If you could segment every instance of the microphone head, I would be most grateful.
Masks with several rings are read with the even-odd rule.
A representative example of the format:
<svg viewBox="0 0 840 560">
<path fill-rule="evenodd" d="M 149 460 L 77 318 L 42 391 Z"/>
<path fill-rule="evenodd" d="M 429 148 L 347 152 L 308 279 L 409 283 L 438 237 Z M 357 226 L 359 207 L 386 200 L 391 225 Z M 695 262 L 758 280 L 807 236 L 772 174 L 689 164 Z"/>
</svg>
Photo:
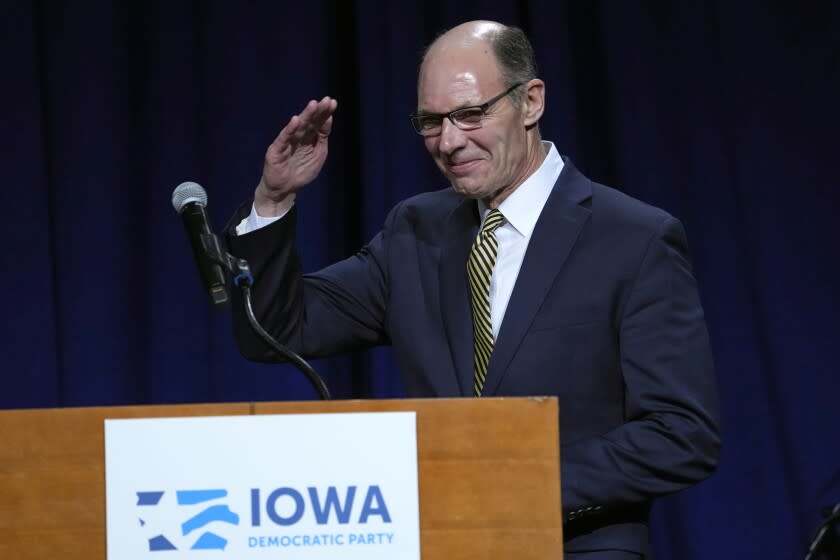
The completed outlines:
<svg viewBox="0 0 840 560">
<path fill-rule="evenodd" d="M 172 204 L 176 211 L 180 214 L 187 204 L 194 202 L 205 208 L 207 204 L 207 193 L 200 185 L 194 182 L 189 181 L 182 183 L 176 187 L 172 194 Z"/>
</svg>

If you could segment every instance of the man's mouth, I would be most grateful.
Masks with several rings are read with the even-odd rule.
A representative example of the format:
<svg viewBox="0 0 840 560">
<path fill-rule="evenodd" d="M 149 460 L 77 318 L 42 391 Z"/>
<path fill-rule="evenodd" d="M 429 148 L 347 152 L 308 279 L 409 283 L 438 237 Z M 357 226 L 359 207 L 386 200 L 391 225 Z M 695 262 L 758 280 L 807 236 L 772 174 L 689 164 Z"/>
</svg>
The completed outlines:
<svg viewBox="0 0 840 560">
<path fill-rule="evenodd" d="M 478 165 L 479 165 L 481 160 L 477 159 L 470 159 L 472 160 L 467 160 L 455 162 L 450 162 L 448 165 L 449 170 L 455 175 L 462 175 L 467 173 L 471 171 Z"/>
</svg>

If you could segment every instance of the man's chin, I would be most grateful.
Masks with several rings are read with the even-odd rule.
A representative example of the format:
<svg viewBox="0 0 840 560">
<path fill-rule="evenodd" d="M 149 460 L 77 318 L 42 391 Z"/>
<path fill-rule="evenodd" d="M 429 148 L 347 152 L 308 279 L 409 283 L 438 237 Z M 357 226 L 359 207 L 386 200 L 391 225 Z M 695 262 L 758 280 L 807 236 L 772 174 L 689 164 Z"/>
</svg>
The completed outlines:
<svg viewBox="0 0 840 560">
<path fill-rule="evenodd" d="M 479 185 L 476 185 L 470 181 L 462 181 L 450 179 L 450 183 L 454 191 L 467 198 L 474 199 L 482 199 L 487 197 L 489 193 L 486 189 Z"/>
</svg>

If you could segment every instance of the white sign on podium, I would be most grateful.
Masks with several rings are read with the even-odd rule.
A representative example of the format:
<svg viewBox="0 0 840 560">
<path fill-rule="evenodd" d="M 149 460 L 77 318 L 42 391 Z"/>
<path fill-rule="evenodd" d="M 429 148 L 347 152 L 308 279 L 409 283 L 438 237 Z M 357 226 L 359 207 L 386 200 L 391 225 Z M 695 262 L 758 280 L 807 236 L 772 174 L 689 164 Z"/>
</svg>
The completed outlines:
<svg viewBox="0 0 840 560">
<path fill-rule="evenodd" d="M 109 560 L 271 559 L 320 560 L 420 560 L 417 467 L 416 420 L 414 412 L 385 412 L 379 413 L 310 414 L 118 420 L 105 421 L 107 546 Z"/>
</svg>

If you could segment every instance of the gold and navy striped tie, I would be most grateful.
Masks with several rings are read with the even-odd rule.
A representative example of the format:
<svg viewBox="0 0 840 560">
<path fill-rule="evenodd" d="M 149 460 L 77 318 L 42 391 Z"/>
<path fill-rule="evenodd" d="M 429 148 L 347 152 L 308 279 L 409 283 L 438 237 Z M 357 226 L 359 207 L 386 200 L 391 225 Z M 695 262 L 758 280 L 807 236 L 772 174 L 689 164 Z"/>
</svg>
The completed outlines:
<svg viewBox="0 0 840 560">
<path fill-rule="evenodd" d="M 494 231 L 505 222 L 505 218 L 497 208 L 489 212 L 470 252 L 467 265 L 467 270 L 471 294 L 473 317 L 474 347 L 474 396 L 480 396 L 485 382 L 488 365 L 494 344 L 489 299 L 489 288 L 498 252 L 498 243 Z"/>
</svg>

